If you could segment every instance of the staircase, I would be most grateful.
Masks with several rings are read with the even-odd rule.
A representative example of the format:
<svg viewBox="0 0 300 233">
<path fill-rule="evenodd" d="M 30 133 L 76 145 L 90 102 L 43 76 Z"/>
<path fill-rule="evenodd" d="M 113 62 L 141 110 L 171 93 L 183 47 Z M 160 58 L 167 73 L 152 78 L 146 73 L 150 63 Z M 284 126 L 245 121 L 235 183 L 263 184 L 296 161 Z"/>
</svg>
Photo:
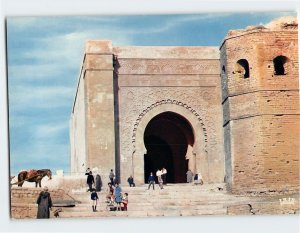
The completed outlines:
<svg viewBox="0 0 300 233">
<path fill-rule="evenodd" d="M 147 185 L 143 185 L 138 187 L 122 187 L 122 191 L 123 193 L 127 192 L 129 201 L 128 206 L 128 211 L 111 211 L 107 210 L 106 197 L 105 191 L 98 192 L 99 198 L 97 208 L 97 212 L 93 212 L 90 200 L 90 193 L 83 190 L 74 191 L 70 194 L 76 200 L 80 202 L 74 207 L 64 207 L 62 212 L 60 213 L 60 217 L 69 218 L 79 218 L 83 217 L 86 218 L 107 217 L 111 216 L 124 217 L 135 217 L 158 216 L 187 216 L 210 215 L 227 215 L 227 207 L 230 203 L 247 202 L 248 198 L 246 197 L 236 197 L 227 193 L 225 190 L 225 184 L 206 184 L 202 185 L 186 184 L 167 184 L 162 190 L 155 184 L 155 190 L 147 190 Z"/>
</svg>

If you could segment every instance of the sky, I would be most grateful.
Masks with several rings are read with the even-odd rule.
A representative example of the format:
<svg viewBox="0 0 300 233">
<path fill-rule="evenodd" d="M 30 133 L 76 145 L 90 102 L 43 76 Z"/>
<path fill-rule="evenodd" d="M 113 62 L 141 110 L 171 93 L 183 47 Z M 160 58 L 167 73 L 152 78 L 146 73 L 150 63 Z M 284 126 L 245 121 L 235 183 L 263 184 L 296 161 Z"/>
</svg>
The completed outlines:
<svg viewBox="0 0 300 233">
<path fill-rule="evenodd" d="M 67 175 L 70 171 L 70 157 L 69 122 L 83 55 L 85 42 L 90 39 L 110 39 L 116 47 L 121 45 L 154 46 L 219 46 L 229 30 L 245 28 L 250 25 L 266 24 L 276 18 L 287 15 L 296 15 L 296 12 L 269 12 L 267 13 L 248 13 L 232 14 L 228 13 L 167 15 L 103 16 L 27 17 L 8 17 L 6 21 L 7 39 L 8 96 L 9 117 L 10 167 L 11 174 L 17 174 L 20 170 L 49 168 L 53 171 L 62 169 Z"/>
</svg>

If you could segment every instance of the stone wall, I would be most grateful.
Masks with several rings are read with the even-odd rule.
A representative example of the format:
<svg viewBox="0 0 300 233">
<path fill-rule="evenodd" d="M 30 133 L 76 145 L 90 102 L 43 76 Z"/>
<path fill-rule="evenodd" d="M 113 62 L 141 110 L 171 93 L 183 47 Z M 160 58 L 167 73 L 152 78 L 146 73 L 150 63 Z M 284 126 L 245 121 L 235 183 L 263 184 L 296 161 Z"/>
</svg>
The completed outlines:
<svg viewBox="0 0 300 233">
<path fill-rule="evenodd" d="M 78 85 L 74 104 L 71 116 L 70 123 L 70 150 L 71 157 L 70 155 L 71 165 L 71 173 L 75 173 L 79 172 L 84 173 L 87 165 L 86 148 L 86 132 L 85 99 L 84 74 L 82 68 L 81 73 L 78 81 Z"/>
<path fill-rule="evenodd" d="M 121 176 L 123 183 L 132 173 L 138 183 L 144 183 L 144 164 L 143 157 L 147 152 L 144 145 L 143 134 L 149 120 L 162 112 L 174 112 L 187 119 L 194 131 L 195 143 L 192 150 L 196 154 L 197 172 L 201 172 L 206 182 L 222 182 L 224 178 L 223 135 L 221 126 L 222 122 L 221 96 L 219 74 L 219 53 L 215 47 L 114 47 L 114 53 L 118 58 L 118 65 L 117 72 L 119 91 L 119 101 L 120 145 Z M 197 128 L 197 124 L 202 125 Z"/>
<path fill-rule="evenodd" d="M 11 189 L 11 218 L 17 219 L 32 218 L 36 218 L 37 212 L 37 206 L 36 201 L 39 195 L 39 193 L 44 189 L 40 188 L 28 188 L 18 187 L 14 187 L 12 188 Z M 67 201 L 73 200 L 71 196 L 63 190 L 61 189 L 52 189 L 50 190 L 49 190 L 51 197 L 52 201 L 54 204 L 62 201 L 63 200 L 69 200 Z M 51 212 L 51 217 L 54 217 L 52 216 L 53 212 Z M 55 207 L 52 208 L 55 209 Z"/>
<path fill-rule="evenodd" d="M 109 174 L 110 169 L 115 169 L 115 151 L 116 147 L 115 140 L 115 112 L 114 93 L 113 64 L 112 45 L 110 41 L 89 41 L 86 45 L 80 80 L 75 101 L 75 107 L 72 114 L 73 128 L 71 132 L 71 144 L 73 144 L 71 153 L 72 161 L 71 159 L 72 172 L 83 172 L 88 167 L 92 168 L 96 167 L 104 174 Z"/>
<path fill-rule="evenodd" d="M 289 29 L 275 30 L 263 28 L 254 28 L 240 32 L 230 33 L 221 47 L 221 67 L 223 110 L 223 122 L 225 137 L 225 148 L 226 168 L 231 162 L 232 171 L 227 170 L 229 186 L 234 193 L 265 192 L 299 192 L 299 155 L 300 125 L 298 59 L 298 43 L 297 32 L 295 28 Z M 285 74 L 276 76 L 273 60 L 278 56 L 284 56 L 288 58 L 284 66 Z M 245 77 L 246 70 L 239 66 L 240 59 L 248 60 L 249 69 L 249 77 Z"/>
</svg>

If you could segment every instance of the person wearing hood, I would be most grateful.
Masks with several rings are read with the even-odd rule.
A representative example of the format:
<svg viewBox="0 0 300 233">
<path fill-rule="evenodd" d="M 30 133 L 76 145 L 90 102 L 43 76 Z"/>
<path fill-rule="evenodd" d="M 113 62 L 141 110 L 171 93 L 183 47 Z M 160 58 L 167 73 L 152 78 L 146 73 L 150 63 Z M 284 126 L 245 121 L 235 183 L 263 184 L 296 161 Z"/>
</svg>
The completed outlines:
<svg viewBox="0 0 300 233">
<path fill-rule="evenodd" d="M 38 219 L 49 218 L 50 218 L 50 211 L 52 207 L 52 202 L 50 194 L 47 187 L 44 187 L 44 190 L 41 192 L 40 193 L 37 200 L 38 207 L 37 216 Z"/>
</svg>

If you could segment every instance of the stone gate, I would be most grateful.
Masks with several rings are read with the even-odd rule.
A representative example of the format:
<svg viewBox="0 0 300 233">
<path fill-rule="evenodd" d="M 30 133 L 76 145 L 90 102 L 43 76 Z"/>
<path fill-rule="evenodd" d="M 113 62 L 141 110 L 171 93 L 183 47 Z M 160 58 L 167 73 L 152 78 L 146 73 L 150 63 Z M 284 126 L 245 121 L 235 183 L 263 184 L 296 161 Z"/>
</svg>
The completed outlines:
<svg viewBox="0 0 300 233">
<path fill-rule="evenodd" d="M 244 30 L 230 31 L 219 49 L 218 47 L 114 46 L 111 41 L 87 41 L 70 122 L 71 134 L 71 172 L 84 172 L 87 167 L 98 167 L 102 175 L 107 177 L 110 169 L 114 169 L 121 183 L 126 183 L 128 176 L 133 175 L 137 184 L 145 183 L 150 172 L 154 172 L 159 168 L 165 167 L 168 171 L 168 183 L 184 183 L 186 170 L 190 169 L 195 173 L 201 173 L 205 182 L 211 183 L 226 182 L 233 192 L 247 192 L 275 190 L 299 190 L 299 186 L 288 178 L 299 181 L 299 145 L 295 142 L 299 140 L 299 101 L 297 42 L 298 25 L 295 18 L 284 18 L 266 27 L 251 27 Z M 274 157 L 265 152 L 274 148 L 274 142 L 279 153 Z M 271 185 L 276 180 L 280 183 L 280 187 Z M 279 137 L 288 143 L 277 143 Z M 290 100 L 286 106 L 282 99 Z M 280 124 L 289 130 L 280 129 Z"/>
</svg>

